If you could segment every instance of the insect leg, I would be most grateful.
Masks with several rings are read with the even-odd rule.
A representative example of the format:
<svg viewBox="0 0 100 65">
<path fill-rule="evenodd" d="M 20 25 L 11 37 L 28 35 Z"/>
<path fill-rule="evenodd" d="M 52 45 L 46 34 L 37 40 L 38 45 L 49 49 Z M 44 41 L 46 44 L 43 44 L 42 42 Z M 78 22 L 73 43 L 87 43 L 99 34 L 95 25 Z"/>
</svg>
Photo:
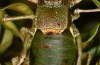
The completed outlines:
<svg viewBox="0 0 100 65">
<path fill-rule="evenodd" d="M 75 41 L 77 44 L 78 49 L 78 53 L 77 64 L 75 65 L 81 65 L 81 63 L 82 57 L 81 59 L 82 55 L 82 44 L 81 46 L 82 42 L 81 37 L 79 32 L 77 28 L 76 28 L 74 24 L 72 24 L 70 28 L 70 33 L 71 31 L 73 38 L 74 36 Z"/>
<path fill-rule="evenodd" d="M 21 27 L 20 32 L 22 41 L 24 41 L 26 35 L 29 31 L 29 29 L 25 27 Z"/>
<path fill-rule="evenodd" d="M 79 9 L 78 8 L 74 10 L 74 15 L 70 15 L 72 16 L 72 21 L 79 18 L 80 17 L 80 13 L 87 13 L 96 12 L 100 12 L 100 9 L 99 8 L 95 9 L 89 9 L 87 10 Z"/>
<path fill-rule="evenodd" d="M 3 22 L 8 21 L 12 21 L 25 19 L 34 19 L 34 15 L 32 14 L 30 15 L 18 16 L 14 17 L 10 17 L 4 16 L 2 19 L 2 21 L 5 21 Z"/>
<path fill-rule="evenodd" d="M 37 29 L 36 28 L 32 28 L 26 35 L 25 38 L 23 42 L 24 43 L 23 47 L 19 61 L 17 64 L 17 65 L 21 65 L 24 61 L 27 55 L 29 49 L 31 45 L 32 39 L 33 39 Z"/>
</svg>

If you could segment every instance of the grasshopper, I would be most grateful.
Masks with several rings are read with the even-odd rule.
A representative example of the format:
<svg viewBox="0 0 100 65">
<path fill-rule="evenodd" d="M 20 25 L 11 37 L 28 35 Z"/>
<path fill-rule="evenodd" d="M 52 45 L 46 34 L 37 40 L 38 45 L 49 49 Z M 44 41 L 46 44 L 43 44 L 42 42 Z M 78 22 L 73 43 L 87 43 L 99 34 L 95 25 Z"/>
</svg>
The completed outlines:
<svg viewBox="0 0 100 65">
<path fill-rule="evenodd" d="M 75 26 L 72 21 L 73 18 L 74 20 L 74 16 L 72 17 L 70 10 L 70 8 L 76 4 L 77 4 L 77 0 L 76 1 L 74 0 L 37 0 L 37 8 L 36 12 L 35 17 L 31 16 L 22 17 L 10 18 L 3 19 L 4 21 L 7 20 L 15 20 L 20 19 L 33 18 L 33 25 L 31 29 L 26 35 L 26 37 L 23 42 L 24 44 L 21 56 L 18 62 L 17 61 L 17 65 L 21 65 L 26 57 L 28 53 L 29 47 L 30 49 L 31 45 L 33 50 L 31 51 L 34 57 L 34 61 L 30 61 L 31 65 L 81 65 L 81 57 L 82 55 L 81 42 L 82 44 L 80 34 L 78 30 Z M 38 42 L 33 42 L 36 40 L 38 40 Z M 38 33 L 38 31 L 41 31 L 41 33 Z M 51 60 L 48 60 L 49 59 Z"/>
<path fill-rule="evenodd" d="M 71 8 L 72 7 L 80 1 L 81 0 L 33 0 L 29 0 L 36 3 L 37 3 L 37 7 L 35 15 L 36 16 L 32 15 L 24 16 L 9 18 L 11 17 L 7 18 L 8 17 L 3 18 L 3 21 L 13 20 L 28 19 L 32 19 L 33 21 L 33 25 L 31 29 L 27 32 L 23 41 L 24 45 L 23 44 L 23 49 L 18 61 L 15 65 L 22 65 L 22 64 L 25 60 L 25 59 L 28 55 L 30 50 L 32 60 L 30 61 L 30 65 L 81 65 L 82 49 L 81 45 L 82 43 L 81 37 L 79 32 L 75 25 L 74 26 L 73 20 L 79 17 L 74 16 L 70 10 Z M 75 11 L 76 12 L 80 10 Z"/>
</svg>

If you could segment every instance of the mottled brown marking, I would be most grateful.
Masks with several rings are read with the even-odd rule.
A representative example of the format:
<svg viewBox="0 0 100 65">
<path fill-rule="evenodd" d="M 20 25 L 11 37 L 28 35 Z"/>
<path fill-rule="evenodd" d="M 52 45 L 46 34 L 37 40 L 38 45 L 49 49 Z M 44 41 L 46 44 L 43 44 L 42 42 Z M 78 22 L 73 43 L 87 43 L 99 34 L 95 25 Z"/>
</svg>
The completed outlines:
<svg viewBox="0 0 100 65">
<path fill-rule="evenodd" d="M 60 34 L 65 30 L 61 29 L 42 29 L 41 31 L 45 34 L 51 33 L 54 34 Z"/>
<path fill-rule="evenodd" d="M 51 48 L 53 46 L 51 44 L 45 43 L 37 47 L 40 48 Z"/>
</svg>

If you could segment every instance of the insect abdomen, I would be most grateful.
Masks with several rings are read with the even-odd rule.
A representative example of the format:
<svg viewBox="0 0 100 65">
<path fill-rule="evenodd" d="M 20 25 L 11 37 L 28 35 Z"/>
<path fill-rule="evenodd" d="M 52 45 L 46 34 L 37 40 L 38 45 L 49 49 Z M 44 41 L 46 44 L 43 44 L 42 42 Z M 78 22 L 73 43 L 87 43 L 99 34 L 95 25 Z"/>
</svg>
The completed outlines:
<svg viewBox="0 0 100 65">
<path fill-rule="evenodd" d="M 76 51 L 76 47 L 72 37 L 65 35 L 61 34 L 57 35 L 45 35 L 40 32 L 37 32 L 33 41 L 32 46 L 32 51 L 33 55 L 31 55 L 31 58 L 34 60 L 31 60 L 31 65 L 73 65 L 75 60 Z"/>
</svg>

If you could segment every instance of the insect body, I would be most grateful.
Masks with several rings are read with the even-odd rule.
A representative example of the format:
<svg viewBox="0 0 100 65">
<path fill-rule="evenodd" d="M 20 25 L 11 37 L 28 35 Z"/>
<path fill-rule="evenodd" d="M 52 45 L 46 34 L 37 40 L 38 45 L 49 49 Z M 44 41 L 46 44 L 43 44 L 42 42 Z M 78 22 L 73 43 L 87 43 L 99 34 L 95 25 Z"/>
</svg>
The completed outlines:
<svg viewBox="0 0 100 65">
<path fill-rule="evenodd" d="M 81 40 L 79 32 L 75 26 L 72 21 L 71 12 L 69 10 L 72 5 L 73 7 L 74 0 L 38 0 L 37 6 L 36 13 L 33 23 L 33 27 L 31 29 L 27 34 L 24 40 L 24 44 L 21 56 L 19 62 L 18 61 L 17 65 L 21 65 L 24 61 L 25 57 L 26 58 L 28 51 L 30 47 L 31 46 L 31 53 L 30 51 L 31 60 L 30 65 L 81 65 L 81 57 L 82 53 L 81 48 Z M 18 19 L 16 18 L 11 18 L 12 19 Z M 31 45 L 29 43 L 32 41 Z M 26 17 L 24 18 L 28 18 L 30 17 Z M 24 19 L 23 16 L 22 19 Z M 21 18 L 20 16 L 19 18 Z M 9 19 L 10 21 L 10 17 Z"/>
<path fill-rule="evenodd" d="M 71 33 L 70 29 L 71 25 L 73 26 L 71 21 L 70 18 L 71 16 L 69 15 L 70 11 L 69 13 L 69 7 L 68 2 L 70 1 L 63 2 L 63 0 L 44 0 L 43 2 L 39 2 L 38 5 L 36 12 L 35 25 L 35 27 L 41 31 L 40 33 L 37 31 L 34 37 L 32 44 L 32 52 L 34 57 L 34 61 L 31 61 L 31 64 L 34 65 L 74 65 L 76 61 L 77 53 L 77 46 L 75 44 L 76 42 L 74 38 Z M 37 42 L 34 42 L 35 41 Z"/>
<path fill-rule="evenodd" d="M 13 65 L 82 65 L 81 62 L 82 50 L 81 43 L 82 43 L 79 31 L 78 30 L 75 26 L 72 21 L 78 17 L 72 15 L 70 11 L 70 8 L 76 4 L 76 3 L 80 1 L 81 0 L 28 0 L 31 1 L 35 1 L 33 2 L 37 3 L 37 7 L 35 17 L 32 11 L 24 4 L 20 3 L 13 4 L 6 7 L 2 9 L 0 9 L 0 19 L 3 19 L 1 21 L 8 21 L 24 19 L 32 19 L 33 23 L 32 29 L 28 30 L 25 29 L 25 35 L 22 34 L 20 37 L 20 35 L 16 29 L 16 27 L 11 23 L 10 22 L 11 26 L 9 28 L 9 22 L 7 23 L 1 22 L 5 25 L 4 26 L 13 31 L 14 31 L 13 33 L 19 36 L 22 40 L 24 44 L 23 47 L 21 54 L 21 56 L 19 58 L 14 58 L 13 61 L 12 60 Z M 5 11 L 3 10 L 8 9 L 14 10 L 20 12 L 26 12 L 23 14 L 27 14 L 26 16 L 10 17 L 6 17 L 8 16 L 4 15 Z M 91 12 L 96 12 L 100 11 L 100 9 L 89 10 L 85 10 L 77 9 L 74 12 L 75 14 Z M 30 63 L 26 62 L 28 55 L 30 55 L 30 60 L 29 58 Z M 91 37 L 90 38 L 87 43 L 91 40 L 90 39 L 92 40 L 96 33 L 94 32 L 93 36 Z M 87 64 L 89 64 L 90 61 L 89 60 Z M 98 24 L 97 28 L 97 30 L 99 26 Z M 96 3 L 98 2 L 96 1 L 95 1 Z M 31 52 L 28 52 L 29 51 Z M 15 62 L 14 60 L 15 59 Z"/>
<path fill-rule="evenodd" d="M 34 65 L 73 65 L 75 64 L 75 60 L 77 56 L 76 53 L 77 55 L 77 51 L 75 43 L 74 43 L 72 35 L 68 32 L 70 31 L 65 31 L 68 33 L 58 34 L 54 34 L 44 35 L 42 32 L 38 31 L 37 32 L 33 40 L 33 41 L 37 41 L 32 43 L 32 48 L 31 46 L 33 55 L 30 55 L 34 57 L 30 57 L 34 60 L 31 60 L 31 64 Z"/>
<path fill-rule="evenodd" d="M 45 4 L 44 6 L 42 5 L 38 6 L 37 8 L 35 22 L 36 20 L 36 28 L 40 29 L 44 34 L 47 34 L 51 32 L 53 34 L 60 34 L 69 26 L 67 25 L 71 23 L 68 23 L 68 12 L 65 11 L 68 11 L 68 7 L 67 7 L 63 5 L 62 6 L 60 2 L 60 5 L 57 7 L 52 7 L 54 6 L 53 4 L 51 8 L 51 5 L 46 6 Z"/>
</svg>

